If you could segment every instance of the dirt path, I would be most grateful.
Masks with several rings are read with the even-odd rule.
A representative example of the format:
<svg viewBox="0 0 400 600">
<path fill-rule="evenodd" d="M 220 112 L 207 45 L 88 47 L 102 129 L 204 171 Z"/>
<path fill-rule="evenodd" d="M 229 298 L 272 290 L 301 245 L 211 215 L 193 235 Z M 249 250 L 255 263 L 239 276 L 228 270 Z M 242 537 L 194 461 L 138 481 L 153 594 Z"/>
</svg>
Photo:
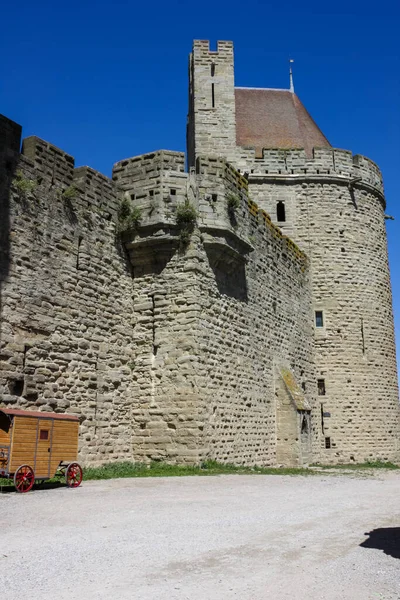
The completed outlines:
<svg viewBox="0 0 400 600">
<path fill-rule="evenodd" d="M 306 600 L 400 600 L 400 472 L 379 472 L 376 477 L 328 476 L 300 477 L 265 476 L 237 476 L 131 479 L 87 483 L 77 490 L 59 489 L 37 491 L 24 495 L 0 494 L 0 597 L 6 600 L 35 599 L 198 600 Z M 372 544 L 387 550 L 359 546 L 370 537 L 364 534 L 377 529 L 384 529 L 374 534 Z"/>
</svg>

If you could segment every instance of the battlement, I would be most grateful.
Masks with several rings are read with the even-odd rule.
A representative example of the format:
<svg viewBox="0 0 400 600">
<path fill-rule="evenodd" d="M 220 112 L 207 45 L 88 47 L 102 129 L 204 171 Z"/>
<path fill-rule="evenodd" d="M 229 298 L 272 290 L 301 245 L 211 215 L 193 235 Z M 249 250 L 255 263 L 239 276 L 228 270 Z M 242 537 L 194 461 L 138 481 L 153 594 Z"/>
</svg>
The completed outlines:
<svg viewBox="0 0 400 600">
<path fill-rule="evenodd" d="M 67 185 L 72 184 L 74 167 L 74 158 L 57 147 L 35 136 L 31 136 L 23 140 L 22 149 L 22 154 L 26 157 L 31 160 L 37 172 L 44 178 L 54 183 L 63 183 Z"/>
<path fill-rule="evenodd" d="M 233 55 L 233 41 L 217 41 L 217 50 L 215 51 L 210 50 L 210 40 L 194 40 L 193 45 L 193 55 L 196 61 L 203 59 L 209 60 L 210 59 L 224 59 L 228 58 L 232 59 Z"/>
<path fill-rule="evenodd" d="M 87 166 L 83 166 L 75 169 L 73 175 L 73 185 L 85 194 L 86 199 L 95 205 L 100 208 L 117 210 L 119 201 L 117 195 L 118 189 L 116 184 L 110 179 L 99 172 Z"/>
<path fill-rule="evenodd" d="M 335 148 L 314 148 L 312 158 L 308 158 L 304 149 L 263 149 L 260 155 L 255 148 L 242 147 L 237 149 L 236 165 L 240 171 L 248 173 L 250 179 L 277 175 L 310 177 L 320 176 L 335 177 L 352 181 L 360 179 L 361 182 L 375 188 L 383 194 L 383 183 L 381 171 L 375 163 L 364 156 L 354 155 L 349 151 Z"/>
</svg>

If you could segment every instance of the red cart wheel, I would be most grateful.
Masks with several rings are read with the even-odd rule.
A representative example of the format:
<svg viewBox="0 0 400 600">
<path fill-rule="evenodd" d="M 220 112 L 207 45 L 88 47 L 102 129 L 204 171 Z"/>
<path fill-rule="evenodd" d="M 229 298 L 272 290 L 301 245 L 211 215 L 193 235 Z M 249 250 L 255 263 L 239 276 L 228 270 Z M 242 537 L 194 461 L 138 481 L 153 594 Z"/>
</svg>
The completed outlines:
<svg viewBox="0 0 400 600">
<path fill-rule="evenodd" d="M 82 469 L 78 463 L 71 463 L 67 466 L 65 474 L 66 481 L 67 487 L 75 488 L 79 486 L 82 482 L 83 474 Z"/>
<path fill-rule="evenodd" d="M 14 475 L 14 485 L 17 492 L 21 493 L 25 493 L 31 490 L 34 484 L 35 479 L 34 476 L 34 472 L 32 468 L 28 465 L 21 465 L 17 470 Z"/>
</svg>

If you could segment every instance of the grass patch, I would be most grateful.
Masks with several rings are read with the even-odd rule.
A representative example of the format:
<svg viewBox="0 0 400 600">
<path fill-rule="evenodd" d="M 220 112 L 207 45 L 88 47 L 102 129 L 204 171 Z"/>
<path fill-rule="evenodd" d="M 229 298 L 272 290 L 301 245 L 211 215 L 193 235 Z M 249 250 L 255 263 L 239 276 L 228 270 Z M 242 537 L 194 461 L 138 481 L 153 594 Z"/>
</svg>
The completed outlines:
<svg viewBox="0 0 400 600">
<path fill-rule="evenodd" d="M 199 466 L 171 465 L 160 462 L 153 462 L 148 465 L 137 463 L 124 462 L 108 464 L 101 467 L 89 467 L 84 470 L 84 478 L 87 480 L 107 479 L 129 477 L 153 477 L 176 476 L 202 476 L 224 474 L 263 474 L 286 475 L 309 475 L 314 473 L 308 469 L 292 468 L 252 467 L 236 466 L 228 464 L 221 464 L 214 461 L 208 461 Z"/>
<path fill-rule="evenodd" d="M 148 465 L 142 463 L 124 462 L 119 462 L 107 464 L 99 467 L 88 467 L 83 469 L 83 475 L 84 481 L 95 480 L 103 480 L 119 478 L 146 477 L 165 477 L 188 476 L 207 476 L 227 474 L 292 475 L 315 475 L 314 471 L 302 468 L 247 467 L 228 464 L 223 464 L 213 461 L 207 461 L 198 466 L 180 465 L 171 465 L 161 462 L 153 462 Z M 0 479 L 0 488 L 3 487 L 13 486 L 13 479 Z M 56 483 L 65 481 L 64 477 L 60 475 L 45 481 L 51 483 Z"/>
</svg>

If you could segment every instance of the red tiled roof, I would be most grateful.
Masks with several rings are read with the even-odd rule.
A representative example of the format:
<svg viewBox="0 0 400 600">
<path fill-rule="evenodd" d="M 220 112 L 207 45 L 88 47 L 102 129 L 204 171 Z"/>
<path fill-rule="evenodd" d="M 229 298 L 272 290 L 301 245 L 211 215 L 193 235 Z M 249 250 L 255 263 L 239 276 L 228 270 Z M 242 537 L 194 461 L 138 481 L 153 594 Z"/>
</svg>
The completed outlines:
<svg viewBox="0 0 400 600">
<path fill-rule="evenodd" d="M 264 148 L 304 148 L 310 157 L 313 147 L 330 147 L 330 143 L 318 127 L 297 96 L 292 92 L 285 90 L 246 88 L 235 88 L 236 122 L 236 142 L 238 146 L 250 146 L 260 150 Z"/>
<path fill-rule="evenodd" d="M 0 412 L 4 413 L 11 416 L 23 416 L 30 417 L 54 419 L 59 420 L 59 419 L 77 421 L 79 420 L 78 417 L 70 414 L 64 413 L 43 412 L 37 411 L 32 411 L 8 408 L 0 408 Z"/>
</svg>

